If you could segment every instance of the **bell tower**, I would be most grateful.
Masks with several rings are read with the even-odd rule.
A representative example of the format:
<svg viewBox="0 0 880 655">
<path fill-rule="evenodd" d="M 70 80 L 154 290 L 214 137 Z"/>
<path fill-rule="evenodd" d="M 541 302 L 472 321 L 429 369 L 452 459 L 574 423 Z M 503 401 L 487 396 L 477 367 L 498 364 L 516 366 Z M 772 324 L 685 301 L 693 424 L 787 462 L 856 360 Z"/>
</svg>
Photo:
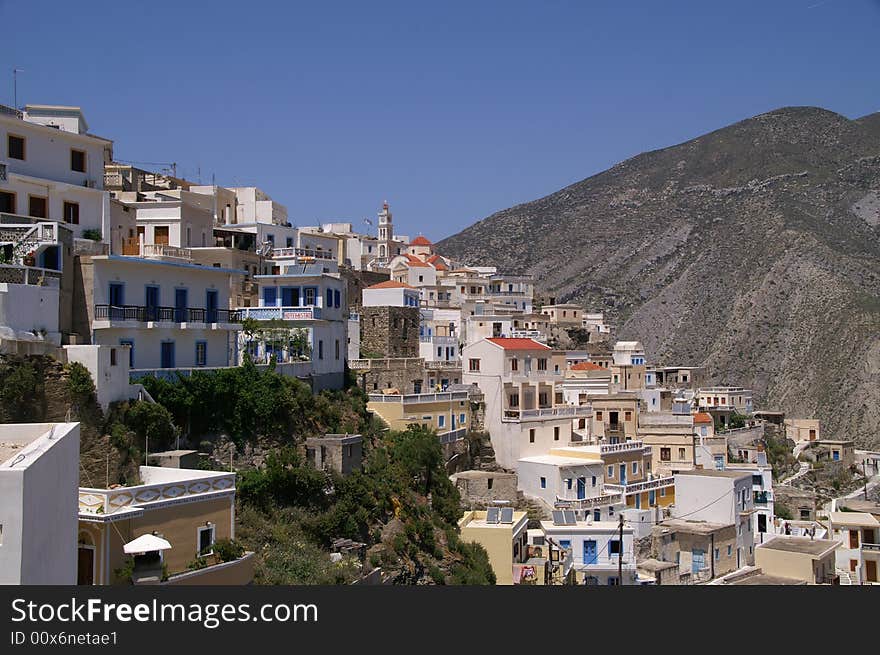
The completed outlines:
<svg viewBox="0 0 880 655">
<path fill-rule="evenodd" d="M 378 224 L 378 238 L 377 236 L 379 257 L 382 261 L 390 258 L 391 249 L 393 237 L 393 229 L 392 214 L 389 209 L 389 205 L 386 199 L 383 203 L 383 208 L 378 214 L 379 223 Z"/>
</svg>

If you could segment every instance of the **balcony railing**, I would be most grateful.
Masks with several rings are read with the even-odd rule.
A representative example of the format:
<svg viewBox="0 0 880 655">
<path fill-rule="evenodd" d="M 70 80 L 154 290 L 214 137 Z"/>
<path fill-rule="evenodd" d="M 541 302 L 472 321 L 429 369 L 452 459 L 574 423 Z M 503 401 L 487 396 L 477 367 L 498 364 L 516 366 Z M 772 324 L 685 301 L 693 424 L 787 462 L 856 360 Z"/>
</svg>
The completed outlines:
<svg viewBox="0 0 880 655">
<path fill-rule="evenodd" d="M 624 502 L 624 497 L 618 493 L 612 493 L 581 499 L 567 499 L 556 496 L 555 507 L 559 509 L 589 509 L 602 506 Z"/>
<path fill-rule="evenodd" d="M 420 335 L 420 342 L 425 343 L 432 343 L 439 346 L 450 345 L 457 345 L 458 341 L 456 336 L 452 336 L 424 335 Z"/>
<path fill-rule="evenodd" d="M 873 552 L 880 552 L 880 544 L 869 543 L 863 542 L 860 549 Z"/>
<path fill-rule="evenodd" d="M 186 308 L 127 305 L 118 306 L 105 304 L 96 304 L 94 317 L 96 321 L 122 321 L 145 322 L 226 324 L 235 324 L 240 322 L 241 316 L 237 310 L 220 309 Z"/>
<path fill-rule="evenodd" d="M 183 497 L 204 495 L 209 493 L 232 491 L 235 487 L 235 473 L 230 473 L 207 477 L 197 477 L 193 479 L 141 485 L 111 489 L 79 488 L 79 510 L 80 514 L 107 515 L 120 510 L 138 506 L 142 504 L 175 499 Z"/>
<path fill-rule="evenodd" d="M 503 420 L 510 420 L 512 421 L 536 418 L 553 418 L 590 416 L 592 412 L 591 408 L 587 406 L 559 406 L 561 407 L 531 409 L 527 410 L 509 409 L 503 411 Z"/>
<path fill-rule="evenodd" d="M 386 369 L 395 366 L 420 366 L 423 361 L 421 358 L 377 358 L 373 359 L 367 358 L 362 359 L 357 359 L 349 360 L 349 368 L 355 370 Z M 424 362 L 426 368 L 430 368 L 427 362 Z"/>
<path fill-rule="evenodd" d="M 173 246 L 165 244 L 144 244 L 142 247 L 142 256 L 149 258 L 165 258 L 178 259 L 186 261 L 192 261 L 192 249 Z"/>
<path fill-rule="evenodd" d="M 674 477 L 670 476 L 645 481 L 622 485 L 608 484 L 603 484 L 603 490 L 607 492 L 626 495 L 630 495 L 674 486 Z"/>
<path fill-rule="evenodd" d="M 457 391 L 455 392 L 445 392 L 418 394 L 370 394 L 368 399 L 372 402 L 401 403 L 407 404 L 463 401 L 468 399 L 468 391 Z"/>
<path fill-rule="evenodd" d="M 283 258 L 304 257 L 329 260 L 334 259 L 333 253 L 329 251 L 315 250 L 292 247 L 285 247 L 283 248 L 276 248 L 272 250 L 272 258 L 279 259 Z"/>
<path fill-rule="evenodd" d="M 321 316 L 321 304 L 316 305 L 302 306 L 280 306 L 246 307 L 238 308 L 237 311 L 241 314 L 242 318 L 249 318 L 257 320 L 270 320 L 274 319 L 283 320 L 308 320 L 319 319 Z"/>
<path fill-rule="evenodd" d="M 425 368 L 429 370 L 434 369 L 461 369 L 461 362 L 454 360 L 438 360 L 434 361 L 430 360 L 425 360 Z"/>
<path fill-rule="evenodd" d="M 645 449 L 642 440 L 632 440 L 621 443 L 611 444 L 600 444 L 600 452 L 602 455 L 618 453 L 632 452 Z"/>
<path fill-rule="evenodd" d="M 455 442 L 465 438 L 467 432 L 467 428 L 458 428 L 438 435 L 441 444 L 447 444 Z"/>
</svg>

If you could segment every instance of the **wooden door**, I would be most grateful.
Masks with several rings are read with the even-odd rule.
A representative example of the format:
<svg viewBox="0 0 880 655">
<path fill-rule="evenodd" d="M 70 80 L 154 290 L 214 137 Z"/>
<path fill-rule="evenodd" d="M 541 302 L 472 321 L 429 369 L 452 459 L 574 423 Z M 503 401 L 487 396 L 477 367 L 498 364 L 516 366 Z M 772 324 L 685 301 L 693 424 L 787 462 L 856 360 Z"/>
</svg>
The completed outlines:
<svg viewBox="0 0 880 655">
<path fill-rule="evenodd" d="M 94 584 L 94 562 L 95 552 L 94 548 L 79 547 L 78 550 L 77 585 L 90 585 Z"/>
<path fill-rule="evenodd" d="M 877 571 L 877 562 L 874 560 L 865 560 L 865 572 L 866 581 L 874 582 L 878 582 Z"/>
</svg>

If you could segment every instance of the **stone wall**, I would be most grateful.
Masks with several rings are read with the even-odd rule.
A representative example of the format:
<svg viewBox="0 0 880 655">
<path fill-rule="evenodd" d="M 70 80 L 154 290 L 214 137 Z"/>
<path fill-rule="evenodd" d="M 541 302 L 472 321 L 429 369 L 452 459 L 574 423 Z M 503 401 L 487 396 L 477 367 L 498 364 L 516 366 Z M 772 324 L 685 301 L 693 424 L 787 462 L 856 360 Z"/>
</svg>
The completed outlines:
<svg viewBox="0 0 880 655">
<path fill-rule="evenodd" d="M 382 273 L 373 271 L 360 271 L 345 267 L 339 267 L 340 276 L 346 283 L 346 290 L 350 312 L 359 312 L 361 306 L 363 289 L 378 283 L 389 280 L 390 276 L 386 273 Z"/>
<path fill-rule="evenodd" d="M 419 309 L 415 307 L 383 307 L 362 307 L 360 311 L 361 354 L 379 357 L 404 358 L 419 358 L 419 328 L 420 316 Z"/>
<path fill-rule="evenodd" d="M 365 369 L 352 368 L 357 377 L 358 383 L 365 392 L 369 393 L 389 388 L 396 388 L 402 393 L 416 393 L 414 381 L 419 380 L 422 384 L 422 392 L 428 392 L 424 381 L 425 375 L 424 360 L 420 358 L 398 358 L 387 360 L 370 360 L 370 367 Z"/>
<path fill-rule="evenodd" d="M 462 503 L 469 507 L 479 506 L 484 507 L 490 505 L 497 500 L 505 500 L 515 504 L 518 500 L 517 483 L 517 474 L 498 471 L 483 471 L 471 470 L 454 474 L 450 477 L 460 494 Z"/>
</svg>

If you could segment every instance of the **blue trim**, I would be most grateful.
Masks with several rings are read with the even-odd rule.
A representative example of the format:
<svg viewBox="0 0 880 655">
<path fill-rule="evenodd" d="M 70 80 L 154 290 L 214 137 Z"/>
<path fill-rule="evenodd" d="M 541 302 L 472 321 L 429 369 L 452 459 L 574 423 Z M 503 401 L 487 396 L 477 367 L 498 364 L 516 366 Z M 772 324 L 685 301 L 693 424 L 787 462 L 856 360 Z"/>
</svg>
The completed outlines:
<svg viewBox="0 0 880 655">
<path fill-rule="evenodd" d="M 116 305 L 113 302 L 111 289 L 115 286 L 121 288 L 121 301 L 117 306 L 121 306 L 125 304 L 125 282 L 120 282 L 112 281 L 108 283 L 108 292 L 107 305 Z"/>
<path fill-rule="evenodd" d="M 160 346 L 160 364 L 159 368 L 175 368 L 176 362 L 176 345 L 174 340 L 162 340 Z M 166 344 L 170 344 L 172 347 L 170 352 L 171 358 L 170 366 L 164 366 L 163 355 L 163 348 Z"/>
</svg>

